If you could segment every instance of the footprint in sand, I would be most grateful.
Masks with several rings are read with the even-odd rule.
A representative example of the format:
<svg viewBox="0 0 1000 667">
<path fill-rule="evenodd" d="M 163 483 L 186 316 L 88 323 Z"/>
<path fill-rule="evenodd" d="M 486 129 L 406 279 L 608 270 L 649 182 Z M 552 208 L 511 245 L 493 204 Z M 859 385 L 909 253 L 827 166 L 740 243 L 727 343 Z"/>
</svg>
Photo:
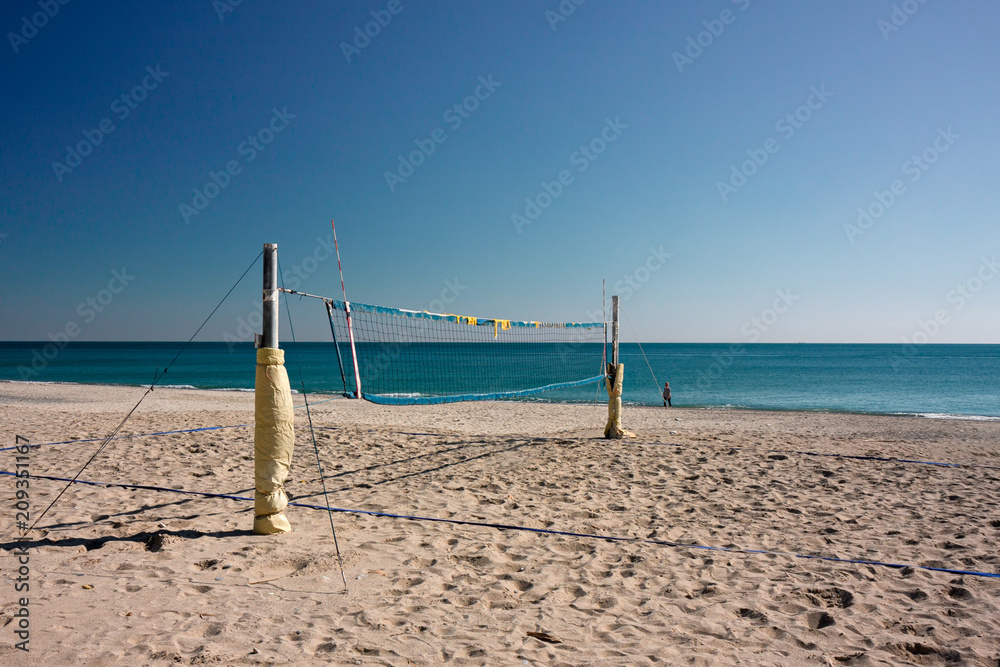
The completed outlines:
<svg viewBox="0 0 1000 667">
<path fill-rule="evenodd" d="M 833 617 L 826 612 L 818 611 L 812 611 L 805 614 L 804 622 L 809 629 L 814 631 L 820 629 L 834 625 L 835 621 Z"/>
<path fill-rule="evenodd" d="M 904 643 L 886 646 L 889 651 L 906 660 L 926 664 L 926 660 L 935 656 L 940 656 L 947 663 L 956 664 L 961 661 L 961 654 L 957 651 L 950 649 L 940 649 L 924 644 L 918 642 L 916 643 Z"/>
<path fill-rule="evenodd" d="M 752 620 L 761 623 L 767 623 L 768 619 L 766 615 L 761 612 L 747 608 L 742 608 L 738 610 L 737 615 L 741 618 Z"/>
<path fill-rule="evenodd" d="M 337 650 L 337 644 L 332 641 L 327 641 L 320 644 L 314 649 L 314 653 L 331 653 Z"/>
<path fill-rule="evenodd" d="M 205 637 L 215 637 L 221 635 L 225 629 L 225 625 L 221 623 L 212 623 L 206 628 L 205 633 Z"/>
<path fill-rule="evenodd" d="M 956 600 L 968 600 L 973 598 L 972 594 L 966 589 L 961 587 L 954 586 L 950 588 L 947 592 L 948 596 Z"/>
<path fill-rule="evenodd" d="M 849 591 L 836 587 L 832 587 L 827 589 L 809 589 L 805 595 L 814 605 L 839 608 L 846 608 L 854 605 L 854 595 Z"/>
</svg>

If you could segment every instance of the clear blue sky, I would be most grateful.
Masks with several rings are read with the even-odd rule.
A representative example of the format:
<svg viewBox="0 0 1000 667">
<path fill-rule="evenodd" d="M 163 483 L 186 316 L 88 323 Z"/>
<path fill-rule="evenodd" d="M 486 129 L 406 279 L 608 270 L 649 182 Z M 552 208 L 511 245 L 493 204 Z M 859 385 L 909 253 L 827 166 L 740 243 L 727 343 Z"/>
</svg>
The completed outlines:
<svg viewBox="0 0 1000 667">
<path fill-rule="evenodd" d="M 0 218 L 0 340 L 40 340 L 75 323 L 79 340 L 179 340 L 189 336 L 266 242 L 277 242 L 286 274 L 297 264 L 309 269 L 302 290 L 339 295 L 336 260 L 301 262 L 324 251 L 332 217 L 337 221 L 349 299 L 425 310 L 445 293 L 448 311 L 486 317 L 581 321 L 600 307 L 602 277 L 617 292 L 642 341 L 899 342 L 927 325 L 933 342 L 1000 342 L 1000 270 L 990 262 L 1000 251 L 999 123 L 1000 4 L 984 0 L 715 1 L 687 2 L 588 0 L 558 22 L 559 1 L 241 2 L 67 3 L 47 18 L 36 0 L 3 3 Z M 258 265 L 198 338 L 218 341 L 254 310 L 261 285 Z M 303 302 L 294 308 L 298 336 L 325 341 L 328 330 L 319 304 Z M 197 215 L 181 212 L 232 161 L 235 172 Z M 526 197 L 549 205 L 529 224 L 515 224 L 511 215 L 526 216 Z M 411 173 L 399 161 L 419 146 L 436 146 Z M 881 216 L 856 227 L 859 207 L 879 213 L 878 191 L 887 203 Z M 541 182 L 561 191 L 550 203 Z M 97 310 L 85 305 L 88 298 L 110 301 Z M 66 156 L 83 141 L 84 157 Z M 911 162 L 927 151 L 934 164 Z M 124 268 L 126 285 L 110 281 Z"/>
</svg>

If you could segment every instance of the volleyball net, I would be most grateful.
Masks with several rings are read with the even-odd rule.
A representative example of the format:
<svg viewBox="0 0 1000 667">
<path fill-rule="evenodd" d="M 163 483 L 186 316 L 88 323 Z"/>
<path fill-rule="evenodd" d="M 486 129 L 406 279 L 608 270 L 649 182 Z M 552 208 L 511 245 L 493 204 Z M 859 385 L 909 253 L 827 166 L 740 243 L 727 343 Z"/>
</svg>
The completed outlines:
<svg viewBox="0 0 1000 667">
<path fill-rule="evenodd" d="M 486 318 L 411 310 L 343 301 L 283 289 L 289 294 L 314 297 L 324 301 L 345 394 L 355 395 L 375 403 L 400 405 L 525 398 L 556 391 L 562 400 L 593 398 L 595 390 L 583 391 L 583 387 L 601 382 L 604 376 L 605 323 L 557 323 Z"/>
</svg>

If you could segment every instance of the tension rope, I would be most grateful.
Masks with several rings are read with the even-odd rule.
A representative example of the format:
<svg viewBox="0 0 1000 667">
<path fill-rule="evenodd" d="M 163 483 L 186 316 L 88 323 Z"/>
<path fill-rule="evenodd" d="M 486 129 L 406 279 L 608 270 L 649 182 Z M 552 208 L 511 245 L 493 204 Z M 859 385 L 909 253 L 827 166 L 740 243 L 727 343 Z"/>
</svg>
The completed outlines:
<svg viewBox="0 0 1000 667">
<path fill-rule="evenodd" d="M 45 509 L 41 513 L 27 530 L 32 530 L 45 515 L 56 503 L 73 483 L 108 445 L 134 413 L 149 394 L 153 392 L 155 386 L 184 351 L 253 267 L 263 254 L 263 249 L 249 266 L 188 340 L 165 367 L 162 373 L 156 373 L 151 384 L 138 401 L 119 423 L 103 441 L 101 445 Z"/>
<path fill-rule="evenodd" d="M 662 396 L 661 390 L 657 379 L 650 363 L 647 358 L 640 342 L 624 308 L 619 307 L 620 311 L 624 316 L 633 334 L 633 336 L 646 362 L 657 389 L 658 395 Z"/>
<path fill-rule="evenodd" d="M 335 527 L 326 484 L 310 411 L 308 396 L 304 382 L 304 376 L 298 356 L 296 362 L 299 374 L 312 443 L 316 459 L 319 475 L 328 512 L 329 520 L 345 591 L 349 592 Z M 285 309 L 294 346 L 296 340 L 288 299 L 288 294 L 284 291 Z M 279 259 L 278 266 L 278 273 L 280 277 L 283 290 L 285 286 Z"/>
</svg>

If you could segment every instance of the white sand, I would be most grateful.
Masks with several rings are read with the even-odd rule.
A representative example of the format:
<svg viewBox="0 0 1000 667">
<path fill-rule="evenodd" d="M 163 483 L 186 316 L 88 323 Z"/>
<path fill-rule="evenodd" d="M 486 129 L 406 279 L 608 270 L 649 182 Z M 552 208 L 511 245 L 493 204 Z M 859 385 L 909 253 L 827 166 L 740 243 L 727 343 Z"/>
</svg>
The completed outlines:
<svg viewBox="0 0 1000 667">
<path fill-rule="evenodd" d="M 797 558 L 563 536 L 338 513 L 334 517 L 350 590 L 345 595 L 326 512 L 297 508 L 288 511 L 295 531 L 275 538 L 251 535 L 252 503 L 142 490 L 75 485 L 29 536 L 31 653 L 14 650 L 16 558 L 7 552 L 2 567 L 0 665 L 214 664 L 551 665 L 753 664 L 757 665 L 1000 664 L 1000 579 Z M 486 403 L 420 407 L 382 407 L 346 399 L 316 405 L 313 415 L 332 505 L 338 507 L 684 543 L 879 560 L 930 567 L 1000 572 L 1000 469 L 937 466 L 803 455 L 796 451 L 884 456 L 1000 467 L 1000 423 L 857 415 L 625 408 L 625 426 L 641 436 L 634 442 L 600 440 L 607 406 Z M 252 427 L 113 441 L 80 478 L 252 496 Z M 35 443 L 106 436 L 144 391 L 117 387 L 0 383 L 4 447 L 19 433 Z M 252 393 L 157 389 L 124 428 L 122 434 L 252 423 Z M 296 410 L 298 438 L 290 495 L 294 501 L 324 504 L 304 411 Z M 31 449 L 31 473 L 71 477 L 100 444 L 83 443 Z M 14 548 L 14 479 L 4 476 L 5 499 L 3 549 Z M 35 479 L 31 486 L 31 509 L 36 516 L 65 484 Z M 7 451 L 0 468 L 12 470 L 14 452 Z"/>
</svg>

